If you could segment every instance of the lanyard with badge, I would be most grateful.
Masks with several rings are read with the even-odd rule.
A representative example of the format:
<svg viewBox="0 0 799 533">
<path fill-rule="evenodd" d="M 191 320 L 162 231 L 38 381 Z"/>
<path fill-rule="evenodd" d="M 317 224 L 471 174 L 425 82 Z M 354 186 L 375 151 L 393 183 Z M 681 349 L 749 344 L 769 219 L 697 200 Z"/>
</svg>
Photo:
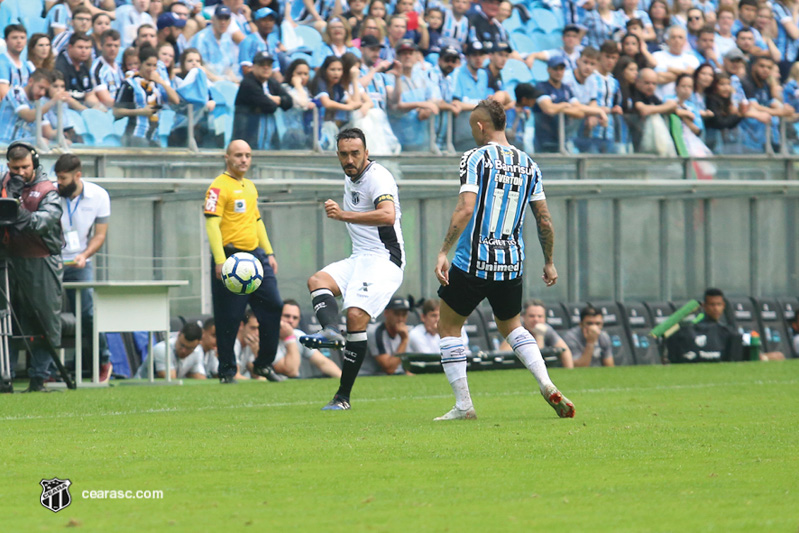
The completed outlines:
<svg viewBox="0 0 799 533">
<path fill-rule="evenodd" d="M 69 230 L 64 232 L 64 235 L 66 243 L 66 252 L 80 252 L 80 239 L 77 231 L 74 227 L 73 218 L 83 197 L 83 193 L 81 193 L 74 203 L 74 207 L 72 207 L 72 201 L 70 198 L 66 198 L 67 208 L 67 212 L 69 220 Z"/>
</svg>

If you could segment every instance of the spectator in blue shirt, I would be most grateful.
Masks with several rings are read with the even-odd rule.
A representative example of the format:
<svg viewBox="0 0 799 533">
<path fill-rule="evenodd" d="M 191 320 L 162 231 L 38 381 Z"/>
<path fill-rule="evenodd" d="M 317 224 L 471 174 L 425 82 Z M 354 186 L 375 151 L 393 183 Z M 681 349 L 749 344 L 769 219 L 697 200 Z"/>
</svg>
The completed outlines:
<svg viewBox="0 0 799 533">
<path fill-rule="evenodd" d="M 202 59 L 198 51 L 192 48 L 186 48 L 180 59 L 180 73 L 174 78 L 174 86 L 182 101 L 193 106 L 194 126 L 194 138 L 198 147 L 203 148 L 223 148 L 224 134 L 217 134 L 213 122 L 214 117 L 213 112 L 217 104 L 211 97 L 208 83 L 219 80 L 208 72 L 202 64 Z M 168 139 L 168 146 L 186 147 L 188 143 L 188 106 L 181 105 L 177 110 L 178 114 Z"/>
<path fill-rule="evenodd" d="M 453 114 L 451 118 L 447 113 L 440 113 L 437 119 L 436 129 L 437 135 L 437 144 L 440 149 L 446 148 L 446 139 L 449 120 L 458 116 L 461 110 L 461 102 L 454 99 L 455 85 L 455 73 L 460 66 L 460 51 L 454 46 L 450 45 L 443 48 L 439 55 L 437 65 L 426 72 L 432 84 L 437 85 L 440 98 L 438 104 L 440 112 L 448 111 Z"/>
<path fill-rule="evenodd" d="M 399 63 L 380 59 L 380 51 L 384 45 L 373 35 L 366 35 L 361 38 L 361 45 L 362 61 L 360 81 L 375 107 L 387 113 L 390 106 L 392 108 L 397 104 L 399 93 L 393 89 L 396 85 L 395 80 L 401 76 L 402 69 Z"/>
<path fill-rule="evenodd" d="M 66 48 L 72 33 L 79 32 L 90 34 L 92 29 L 92 17 L 90 12 L 86 7 L 80 6 L 74 10 L 70 26 L 66 31 L 62 32 L 55 36 L 52 42 L 53 51 L 57 55 Z"/>
<path fill-rule="evenodd" d="M 485 61 L 486 53 L 486 48 L 481 42 L 475 41 L 467 44 L 466 51 L 466 64 L 460 67 L 454 75 L 455 79 L 454 99 L 459 101 L 461 111 L 473 110 L 480 101 L 490 96 L 492 92 L 488 85 L 488 72 L 482 68 Z"/>
<path fill-rule="evenodd" d="M 176 59 L 180 58 L 183 49 L 178 43 L 178 39 L 182 36 L 182 32 L 186 25 L 186 19 L 181 18 L 176 14 L 172 12 L 162 13 L 158 18 L 157 23 L 157 42 L 160 44 L 168 43 L 173 47 L 174 55 Z"/>
<path fill-rule="evenodd" d="M 752 30 L 752 34 L 754 41 L 754 49 L 751 53 L 755 56 L 761 56 L 770 55 L 767 44 L 758 30 L 754 27 L 757 16 L 758 5 L 757 0 L 740 0 L 738 6 L 738 17 L 734 23 L 731 32 L 737 39 L 740 29 L 749 28 Z M 744 53 L 749 53 L 745 49 Z"/>
<path fill-rule="evenodd" d="M 495 94 L 504 89 L 501 72 L 507 63 L 510 53 L 512 50 L 508 42 L 499 42 L 497 43 L 487 43 L 487 50 L 489 58 L 489 64 L 485 68 L 488 75 L 488 85 L 490 90 Z M 503 100 L 503 107 L 509 100 Z"/>
<path fill-rule="evenodd" d="M 799 54 L 799 21 L 797 21 L 799 14 L 797 10 L 797 3 L 793 1 L 786 2 L 782 0 L 776 0 L 772 2 L 773 15 L 777 25 L 778 32 L 775 44 L 781 54 L 780 68 L 783 78 L 787 77 L 792 64 L 796 61 Z"/>
<path fill-rule="evenodd" d="M 44 136 L 50 140 L 55 140 L 57 136 L 57 131 L 60 127 L 63 131 L 65 139 L 69 142 L 83 142 L 82 137 L 75 131 L 74 126 L 73 115 L 67 112 L 68 108 L 78 113 L 87 109 L 85 106 L 78 102 L 66 92 L 64 76 L 60 71 L 57 70 L 52 73 L 53 79 L 48 93 L 50 97 L 42 99 L 46 103 L 53 101 L 61 101 L 65 104 L 62 113 L 62 124 L 59 124 L 57 108 L 54 104 L 48 111 L 43 112 L 43 116 L 53 129 L 51 136 Z"/>
<path fill-rule="evenodd" d="M 587 29 L 583 44 L 598 49 L 605 40 L 614 39 L 615 34 L 625 31 L 627 19 L 623 12 L 612 10 L 612 0 L 597 0 L 596 10 L 588 11 L 584 22 Z"/>
<path fill-rule="evenodd" d="M 706 23 L 704 13 L 702 10 L 696 7 L 692 7 L 687 11 L 686 38 L 689 45 L 694 52 L 697 48 L 697 41 L 699 36 L 699 32 L 705 27 Z"/>
<path fill-rule="evenodd" d="M 346 4 L 345 0 L 295 0 L 291 12 L 292 17 L 297 23 L 311 25 L 322 34 L 329 19 L 341 16 Z M 297 7 L 301 9 L 297 13 Z"/>
<path fill-rule="evenodd" d="M 782 93 L 779 83 L 779 76 L 774 74 L 774 61 L 769 57 L 759 57 L 752 64 L 749 75 L 741 82 L 749 105 L 748 116 L 754 112 L 761 113 L 761 118 L 757 120 L 746 118 L 741 125 L 744 131 L 743 140 L 758 151 L 762 150 L 765 137 L 765 128 L 770 123 L 772 127 L 772 141 L 777 144 L 779 137 L 777 129 L 780 117 L 791 117 L 795 111 L 793 107 L 781 101 Z"/>
<path fill-rule="evenodd" d="M 84 0 L 58 0 L 50 9 L 45 20 L 51 39 L 63 32 L 69 29 L 72 19 L 72 14 L 73 10 L 84 4 Z"/>
<path fill-rule="evenodd" d="M 436 102 L 440 99 L 437 89 L 421 71 L 413 68 L 420 59 L 418 47 L 412 40 L 403 40 L 397 48 L 397 55 L 402 66 L 402 75 L 397 84 L 397 88 L 400 92 L 399 101 L 396 108 L 390 115 L 390 121 L 392 129 L 401 143 L 404 151 L 428 150 L 430 140 L 428 119 L 440 113 Z"/>
<path fill-rule="evenodd" d="M 35 137 L 35 126 L 36 112 L 34 102 L 46 97 L 52 81 L 52 74 L 48 71 L 39 69 L 30 76 L 27 83 L 24 87 L 18 86 L 12 87 L 0 103 L 0 142 L 9 143 L 15 140 L 21 140 L 32 141 Z M 51 125 L 43 118 L 43 133 L 49 137 L 53 131 Z M 43 105 L 43 113 L 47 112 L 58 101 L 54 99 Z"/>
<path fill-rule="evenodd" d="M 770 56 L 769 52 L 760 48 L 756 45 L 756 41 L 754 33 L 756 30 L 753 28 L 746 27 L 739 29 L 736 33 L 736 45 L 744 54 L 748 62 L 750 63 L 758 57 L 763 57 Z"/>
<path fill-rule="evenodd" d="M 528 67 L 532 68 L 535 60 L 546 62 L 551 58 L 558 55 L 563 57 L 566 61 L 567 70 L 572 70 L 576 68 L 576 62 L 580 55 L 583 48 L 580 42 L 582 31 L 580 27 L 576 25 L 568 25 L 563 29 L 562 36 L 563 46 L 559 48 L 534 52 L 527 55 L 524 60 Z"/>
<path fill-rule="evenodd" d="M 109 108 L 113 107 L 118 92 L 121 87 L 124 76 L 122 69 L 116 62 L 120 46 L 120 35 L 116 30 L 108 29 L 101 38 L 101 56 L 96 59 L 91 68 L 91 77 L 93 85 L 93 93 L 101 104 Z"/>
<path fill-rule="evenodd" d="M 625 23 L 633 19 L 641 21 L 643 28 L 642 36 L 645 41 L 653 40 L 657 37 L 651 20 L 647 12 L 638 8 L 638 0 L 623 0 L 622 6 L 619 10 Z"/>
<path fill-rule="evenodd" d="M 155 22 L 152 17 L 148 12 L 150 5 L 150 0 L 131 0 L 131 2 L 119 6 L 116 10 L 116 18 L 112 26 L 121 34 L 121 47 L 126 48 L 133 45 L 139 27 L 144 24 L 149 24 L 154 26 Z"/>
<path fill-rule="evenodd" d="M 15 86 L 22 86 L 26 85 L 30 74 L 30 68 L 26 61 L 23 61 L 21 56 L 27 45 L 27 32 L 24 26 L 17 24 L 11 24 L 5 27 L 4 34 L 7 46 L 7 50 L 4 54 L 0 55 L 0 99 L 4 98 L 10 87 Z"/>
<path fill-rule="evenodd" d="M 41 33 L 37 33 L 32 35 L 28 41 L 27 60 L 28 69 L 30 73 L 40 68 L 47 70 L 53 70 L 55 65 L 55 56 L 52 51 L 49 37 L 45 34 Z"/>
<path fill-rule="evenodd" d="M 666 99 L 677 101 L 677 108 L 674 112 L 681 120 L 683 125 L 697 136 L 701 135 L 704 129 L 704 123 L 700 115 L 700 111 L 692 100 L 694 84 L 692 75 L 688 74 L 680 74 L 675 82 L 675 95 Z"/>
<path fill-rule="evenodd" d="M 175 0 L 169 7 L 169 12 L 173 13 L 178 18 L 186 22 L 182 31 L 176 38 L 179 54 L 182 55 L 185 49 L 189 47 L 189 39 L 201 29 L 205 27 L 205 20 L 200 17 L 196 17 L 192 18 L 193 7 L 188 4 L 186 0 Z"/>
<path fill-rule="evenodd" d="M 658 51 L 665 44 L 666 38 L 666 33 L 672 22 L 668 2 L 665 0 L 652 0 L 648 10 L 648 14 L 653 26 L 656 35 L 655 39 L 646 41 L 648 49 L 651 53 Z"/>
<path fill-rule="evenodd" d="M 781 48 L 777 43 L 780 35 L 779 26 L 774 19 L 774 12 L 769 4 L 762 4 L 758 9 L 754 30 L 759 31 L 762 38 L 765 43 L 770 55 L 775 62 L 779 64 L 783 57 L 783 52 L 786 51 L 784 45 L 788 43 L 783 42 Z"/>
<path fill-rule="evenodd" d="M 395 5 L 394 16 L 401 15 L 407 20 L 407 31 L 403 38 L 413 40 L 420 50 L 426 50 L 430 44 L 429 35 L 426 22 L 422 18 L 419 12 L 414 9 L 421 4 L 412 0 L 397 0 Z"/>
<path fill-rule="evenodd" d="M 210 25 L 196 34 L 190 41 L 190 46 L 199 50 L 207 68 L 218 76 L 223 77 L 235 82 L 239 82 L 238 69 L 236 64 L 238 57 L 238 48 L 227 31 L 231 23 L 231 12 L 229 8 L 219 3 L 215 10 Z"/>
<path fill-rule="evenodd" d="M 305 59 L 297 58 L 287 67 L 283 87 L 292 99 L 293 107 L 284 114 L 284 121 L 287 131 L 281 140 L 281 149 L 309 149 L 313 144 L 313 111 L 316 107 L 309 89 L 310 74 L 311 70 Z"/>
<path fill-rule="evenodd" d="M 257 30 L 246 37 L 239 46 L 239 53 L 238 60 L 242 75 L 246 75 L 251 70 L 253 57 L 259 52 L 267 52 L 272 56 L 277 57 L 278 52 L 284 52 L 284 47 L 280 41 L 280 27 L 276 24 L 278 16 L 275 11 L 267 7 L 263 7 L 254 12 L 253 17 Z M 273 75 L 278 81 L 282 80 L 279 62 L 275 62 L 273 69 Z"/>
<path fill-rule="evenodd" d="M 536 84 L 536 88 L 541 95 L 537 99 L 534 107 L 535 119 L 535 152 L 558 152 L 560 147 L 559 138 L 558 115 L 562 113 L 571 118 L 583 118 L 584 114 L 581 106 L 569 86 L 562 83 L 565 74 L 566 62 L 562 56 L 556 56 L 548 60 L 548 68 L 549 80 Z"/>
<path fill-rule="evenodd" d="M 470 27 L 470 22 L 467 13 L 471 5 L 470 0 L 452 0 L 451 5 L 445 8 L 446 9 L 444 22 L 442 27 L 441 36 L 444 39 L 457 41 L 459 49 L 466 43 L 469 37 Z"/>
<path fill-rule="evenodd" d="M 351 29 L 346 19 L 339 17 L 335 17 L 328 21 L 324 34 L 324 43 L 314 50 L 311 61 L 311 68 L 317 68 L 324 62 L 325 58 L 331 55 L 341 58 L 346 52 L 353 53 L 356 57 L 360 58 L 361 54 L 360 50 L 352 46 L 352 38 Z"/>
<path fill-rule="evenodd" d="M 694 53 L 701 64 L 710 64 L 716 71 L 720 71 L 722 67 L 722 61 L 716 50 L 715 35 L 715 29 L 711 26 L 704 26 L 698 33 Z"/>
<path fill-rule="evenodd" d="M 341 82 L 344 76 L 342 59 L 331 55 L 326 58 L 311 83 L 311 90 L 324 121 L 329 122 L 335 122 L 336 126 L 340 127 L 349 121 L 351 112 L 360 108 L 361 102 L 357 101 L 348 101 L 346 91 Z"/>
<path fill-rule="evenodd" d="M 387 29 L 387 34 L 384 41 L 384 46 L 381 50 L 381 58 L 389 61 L 393 61 L 397 59 L 396 54 L 396 49 L 402 41 L 407 30 L 407 21 L 405 17 L 398 15 L 388 18 Z"/>
<path fill-rule="evenodd" d="M 93 14 L 91 20 L 91 28 L 90 33 L 93 39 L 94 58 L 100 57 L 101 41 L 102 34 L 111 29 L 112 20 L 108 12 L 104 11 L 99 11 Z"/>
</svg>

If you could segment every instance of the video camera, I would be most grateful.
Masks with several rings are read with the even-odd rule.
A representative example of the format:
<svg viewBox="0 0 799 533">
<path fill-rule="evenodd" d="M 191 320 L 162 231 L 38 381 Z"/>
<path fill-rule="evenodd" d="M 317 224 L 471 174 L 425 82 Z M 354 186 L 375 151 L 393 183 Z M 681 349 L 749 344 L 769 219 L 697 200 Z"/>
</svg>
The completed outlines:
<svg viewBox="0 0 799 533">
<path fill-rule="evenodd" d="M 14 198 L 7 198 L 0 198 L 0 226 L 11 225 L 15 223 L 19 214 L 19 200 Z"/>
</svg>

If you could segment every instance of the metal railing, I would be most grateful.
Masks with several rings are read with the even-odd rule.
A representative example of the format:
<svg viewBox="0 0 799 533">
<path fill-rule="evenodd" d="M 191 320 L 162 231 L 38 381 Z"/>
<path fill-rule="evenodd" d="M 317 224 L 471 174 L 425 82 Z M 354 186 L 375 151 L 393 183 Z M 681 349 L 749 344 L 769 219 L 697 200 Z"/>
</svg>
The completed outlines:
<svg viewBox="0 0 799 533">
<path fill-rule="evenodd" d="M 746 136 L 742 133 L 737 143 L 725 148 L 728 153 L 740 153 L 788 156 L 799 152 L 799 141 L 792 122 L 781 118 L 777 129 L 779 137 L 778 143 L 773 142 L 772 126 L 762 124 L 762 144 L 758 144 L 758 138 L 741 139 Z M 421 121 L 419 127 L 425 127 L 429 136 L 429 141 L 426 152 L 432 155 L 451 155 L 458 152 L 457 148 L 464 149 L 464 132 L 460 132 L 459 143 L 455 143 L 458 118 L 448 111 L 442 111 L 440 121 L 446 124 L 443 134 L 437 130 L 438 121 L 434 117 L 428 118 L 426 127 Z M 66 151 L 72 148 L 73 144 L 65 133 L 67 108 L 63 102 L 58 102 L 55 107 L 56 124 L 52 125 L 55 132 L 54 138 L 46 139 L 43 129 L 44 117 L 41 99 L 35 103 L 36 115 L 34 127 L 36 144 L 43 153 L 50 151 Z M 579 139 L 583 132 L 572 133 L 574 122 L 561 112 L 556 119 L 557 141 L 552 152 L 536 152 L 536 155 L 551 154 L 567 155 L 579 153 L 572 142 Z M 200 146 L 195 135 L 198 113 L 194 106 L 189 104 L 180 108 L 181 121 L 185 116 L 188 138 L 186 144 L 181 146 L 164 146 L 163 149 L 172 148 L 187 150 L 193 153 L 198 153 L 207 149 Z M 308 146 L 303 148 L 281 148 L 282 151 L 291 151 L 323 153 L 324 151 L 320 143 L 321 119 L 318 108 L 314 108 L 311 112 L 311 121 Z M 107 151 L 109 147 L 98 142 L 96 147 L 86 143 L 79 145 L 81 149 L 101 148 Z M 519 147 L 535 153 L 533 147 L 527 146 L 520 139 L 514 143 Z M 624 146 L 619 149 L 617 153 L 641 153 Z M 231 136 L 230 131 L 225 131 L 226 142 Z M 91 124 L 86 123 L 86 129 L 91 133 Z M 713 130 L 712 134 L 718 136 L 718 130 Z M 203 120 L 208 120 L 207 116 L 201 114 Z M 425 153 L 424 149 L 414 154 Z M 779 152 L 774 152 L 777 145 Z M 283 117 L 282 111 L 277 115 Z M 462 130 L 463 118 L 460 123 Z"/>
</svg>

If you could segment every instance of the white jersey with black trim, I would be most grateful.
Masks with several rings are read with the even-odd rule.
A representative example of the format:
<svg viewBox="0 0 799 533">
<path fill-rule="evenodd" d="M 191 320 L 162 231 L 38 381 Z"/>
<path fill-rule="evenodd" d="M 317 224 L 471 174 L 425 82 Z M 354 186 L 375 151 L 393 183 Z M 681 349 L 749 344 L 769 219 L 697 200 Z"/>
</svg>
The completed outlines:
<svg viewBox="0 0 799 533">
<path fill-rule="evenodd" d="M 374 226 L 351 223 L 346 224 L 352 243 L 352 255 L 367 254 L 375 254 L 384 256 L 403 270 L 406 262 L 403 237 L 401 230 L 401 211 L 396 181 L 391 173 L 380 164 L 370 161 L 357 179 L 345 178 L 345 190 L 342 208 L 346 211 L 363 213 L 375 210 L 378 204 L 384 201 L 393 201 L 395 208 L 395 220 L 392 226 Z"/>
<path fill-rule="evenodd" d="M 461 192 L 472 192 L 477 194 L 476 204 L 472 216 L 459 239 L 452 264 L 461 270 L 482 279 L 498 281 L 512 280 L 522 275 L 524 256 L 524 242 L 522 232 L 524 224 L 525 206 L 533 202 L 546 199 L 543 188 L 541 172 L 537 164 L 524 152 L 512 146 L 504 146 L 491 142 L 483 146 L 468 151 L 463 155 L 460 165 Z"/>
</svg>

